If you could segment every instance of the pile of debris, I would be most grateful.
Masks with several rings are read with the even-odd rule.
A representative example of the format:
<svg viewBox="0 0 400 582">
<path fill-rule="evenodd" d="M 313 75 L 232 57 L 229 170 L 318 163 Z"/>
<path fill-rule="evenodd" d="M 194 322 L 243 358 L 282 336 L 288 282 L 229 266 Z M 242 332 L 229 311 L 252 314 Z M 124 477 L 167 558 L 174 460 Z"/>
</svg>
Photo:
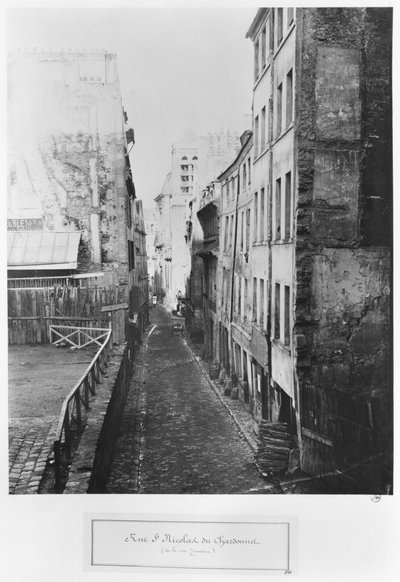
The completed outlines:
<svg viewBox="0 0 400 582">
<path fill-rule="evenodd" d="M 267 474 L 280 474 L 288 471 L 290 451 L 293 446 L 292 436 L 288 431 L 288 425 L 284 423 L 261 420 L 259 426 L 259 444 L 255 459 L 261 471 Z"/>
</svg>

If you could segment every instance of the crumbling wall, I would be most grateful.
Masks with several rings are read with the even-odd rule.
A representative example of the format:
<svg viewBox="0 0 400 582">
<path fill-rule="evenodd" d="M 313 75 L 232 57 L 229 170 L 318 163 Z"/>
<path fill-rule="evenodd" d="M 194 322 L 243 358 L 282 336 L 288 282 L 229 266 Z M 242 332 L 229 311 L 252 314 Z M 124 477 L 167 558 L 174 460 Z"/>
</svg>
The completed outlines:
<svg viewBox="0 0 400 582">
<path fill-rule="evenodd" d="M 115 55 L 106 55 L 102 51 L 91 53 L 65 53 L 37 52 L 19 53 L 10 57 L 9 70 L 10 101 L 9 114 L 9 135 L 10 157 L 13 163 L 13 179 L 9 186 L 10 206 L 15 217 L 42 217 L 46 229 L 58 231 L 78 230 L 82 233 L 78 259 L 78 270 L 82 272 L 101 270 L 111 272 L 114 283 L 127 284 L 128 257 L 126 229 L 127 206 L 125 144 L 125 133 L 120 90 L 115 69 Z M 29 96 L 25 89 L 29 85 Z"/>
<path fill-rule="evenodd" d="M 299 71 L 296 98 L 297 117 L 296 130 L 298 189 L 296 205 L 295 324 L 294 328 L 299 430 L 302 445 L 301 463 L 304 470 L 321 474 L 337 466 L 346 467 L 370 455 L 391 452 L 391 303 L 390 292 L 391 270 L 389 241 L 391 188 L 390 167 L 391 152 L 384 128 L 391 124 L 390 95 L 387 79 L 390 68 L 390 52 L 387 46 L 387 33 L 390 28 L 391 10 L 380 9 L 378 23 L 368 9 L 303 9 L 298 24 L 297 63 Z M 380 174 L 386 177 L 380 182 L 370 180 L 369 163 L 380 166 Z M 371 136 L 372 126 L 381 128 L 382 142 Z M 380 37 L 387 48 L 378 50 Z M 371 213 L 371 203 L 378 212 L 376 216 Z M 384 89 L 379 83 L 385 77 Z M 387 106 L 381 106 L 382 95 Z"/>
</svg>

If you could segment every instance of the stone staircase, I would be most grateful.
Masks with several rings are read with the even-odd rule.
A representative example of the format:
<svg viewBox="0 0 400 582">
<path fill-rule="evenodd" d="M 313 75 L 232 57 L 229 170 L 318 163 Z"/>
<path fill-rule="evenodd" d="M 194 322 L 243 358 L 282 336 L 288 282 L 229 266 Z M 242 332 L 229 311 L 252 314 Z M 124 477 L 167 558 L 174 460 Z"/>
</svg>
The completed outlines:
<svg viewBox="0 0 400 582">
<path fill-rule="evenodd" d="M 288 431 L 288 425 L 284 423 L 261 420 L 259 424 L 259 442 L 258 449 L 255 456 L 255 459 L 261 471 L 267 474 L 278 474 L 288 472 L 289 464 L 290 451 L 294 445 L 292 436 Z"/>
</svg>

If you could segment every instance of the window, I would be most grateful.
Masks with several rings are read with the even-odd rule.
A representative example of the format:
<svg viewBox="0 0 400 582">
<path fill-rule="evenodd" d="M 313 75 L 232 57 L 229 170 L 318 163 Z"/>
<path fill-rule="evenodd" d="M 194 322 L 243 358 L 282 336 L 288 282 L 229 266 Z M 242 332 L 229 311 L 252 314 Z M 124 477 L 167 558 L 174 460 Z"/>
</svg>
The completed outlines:
<svg viewBox="0 0 400 582">
<path fill-rule="evenodd" d="M 287 11 L 287 18 L 288 26 L 289 28 L 294 19 L 294 8 L 288 8 Z"/>
<path fill-rule="evenodd" d="M 270 18 L 269 21 L 269 49 L 272 53 L 274 49 L 274 32 L 273 27 L 274 23 L 272 18 Z"/>
<path fill-rule="evenodd" d="M 130 240 L 128 240 L 128 262 L 129 270 L 133 270 L 135 267 L 135 257 L 134 242 Z"/>
<path fill-rule="evenodd" d="M 243 302 L 243 315 L 246 320 L 247 318 L 247 307 L 248 287 L 248 280 L 244 278 L 244 283 Z"/>
<path fill-rule="evenodd" d="M 240 250 L 243 251 L 244 241 L 244 211 L 242 211 L 241 216 L 241 231 L 240 246 Z"/>
<path fill-rule="evenodd" d="M 185 164 L 186 165 L 181 165 L 181 170 L 185 172 L 187 172 L 189 169 L 189 165 Z"/>
<path fill-rule="evenodd" d="M 228 295 L 227 297 L 228 292 L 228 288 L 227 271 L 225 267 L 223 267 L 223 276 L 222 274 L 223 281 L 222 285 L 223 289 L 223 291 L 221 299 L 222 306 L 224 306 L 228 304 Z"/>
<path fill-rule="evenodd" d="M 268 103 L 268 142 L 269 144 L 272 140 L 273 114 L 273 104 L 272 99 L 270 96 Z"/>
<path fill-rule="evenodd" d="M 222 198 L 224 205 L 228 202 L 227 187 L 227 182 L 224 183 L 226 184 L 222 184 L 222 188 L 221 192 Z M 222 211 L 222 208 L 221 209 Z"/>
<path fill-rule="evenodd" d="M 233 226 L 234 216 L 232 215 L 230 219 L 229 239 L 229 249 L 230 251 L 232 247 L 233 237 Z"/>
<path fill-rule="evenodd" d="M 279 283 L 275 283 L 275 297 L 274 320 L 274 335 L 275 339 L 280 339 L 280 285 Z"/>
<path fill-rule="evenodd" d="M 254 157 L 256 158 L 258 157 L 259 141 L 259 118 L 257 115 L 255 119 L 254 139 Z"/>
<path fill-rule="evenodd" d="M 248 185 L 252 184 L 251 183 L 251 159 L 249 156 L 248 161 Z"/>
<path fill-rule="evenodd" d="M 257 320 L 257 278 L 255 277 L 253 277 L 253 321 L 256 322 Z"/>
<path fill-rule="evenodd" d="M 254 218 L 253 227 L 253 240 L 254 242 L 258 241 L 258 195 L 257 191 L 254 195 L 254 210 L 253 214 Z"/>
<path fill-rule="evenodd" d="M 260 279 L 260 283 L 259 304 L 259 325 L 264 328 L 264 303 L 265 299 L 264 288 L 264 279 Z"/>
<path fill-rule="evenodd" d="M 281 180 L 280 178 L 276 180 L 275 195 L 275 240 L 281 240 Z"/>
<path fill-rule="evenodd" d="M 256 375 L 257 381 L 256 379 L 257 391 L 257 396 L 260 400 L 261 398 L 261 373 L 257 370 L 261 367 L 257 365 L 256 370 Z"/>
<path fill-rule="evenodd" d="M 246 212 L 246 250 L 247 254 L 249 252 L 250 244 L 250 227 L 251 213 L 250 209 L 247 209 Z"/>
<path fill-rule="evenodd" d="M 244 163 L 242 167 L 242 187 L 244 191 L 246 188 L 247 176 L 247 172 L 246 163 Z"/>
<path fill-rule="evenodd" d="M 185 155 L 184 157 L 183 155 L 182 160 L 187 160 L 188 159 Z"/>
<path fill-rule="evenodd" d="M 291 172 L 287 172 L 285 176 L 285 233 L 284 235 L 285 239 L 290 239 L 291 233 Z"/>
<path fill-rule="evenodd" d="M 266 144 L 265 139 L 266 119 L 266 110 L 265 105 L 262 109 L 261 114 L 261 146 L 260 148 L 261 152 L 264 151 Z"/>
<path fill-rule="evenodd" d="M 277 138 L 280 134 L 282 130 L 282 83 L 280 83 L 277 88 L 277 113 L 276 132 L 276 136 Z"/>
<path fill-rule="evenodd" d="M 287 75 L 286 80 L 286 126 L 289 126 L 293 119 L 293 70 L 291 69 Z"/>
<path fill-rule="evenodd" d="M 242 278 L 238 276 L 238 314 L 241 315 L 242 299 Z"/>
<path fill-rule="evenodd" d="M 286 285 L 284 287 L 284 344 L 289 346 L 290 342 L 290 287 Z"/>
<path fill-rule="evenodd" d="M 259 40 L 257 40 L 254 47 L 255 52 L 254 53 L 254 71 L 255 79 L 256 81 L 259 75 Z"/>
<path fill-rule="evenodd" d="M 283 8 L 277 8 L 277 45 L 278 47 L 281 41 L 282 41 L 283 35 Z"/>
<path fill-rule="evenodd" d="M 131 227 L 132 225 L 132 201 L 130 197 L 128 197 L 127 200 L 127 223 L 128 227 Z"/>
<path fill-rule="evenodd" d="M 229 202 L 230 194 L 230 184 L 229 179 L 226 183 L 226 198 L 227 202 Z"/>
<path fill-rule="evenodd" d="M 262 68 L 263 70 L 266 66 L 266 27 L 264 27 L 262 31 L 261 38 L 261 58 Z"/>
<path fill-rule="evenodd" d="M 228 241 L 229 223 L 229 218 L 227 215 L 225 218 L 225 223 L 224 242 L 224 250 L 227 251 L 228 249 Z"/>
<path fill-rule="evenodd" d="M 261 187 L 260 196 L 260 212 L 259 233 L 259 240 L 264 242 L 265 238 L 265 189 Z"/>
</svg>

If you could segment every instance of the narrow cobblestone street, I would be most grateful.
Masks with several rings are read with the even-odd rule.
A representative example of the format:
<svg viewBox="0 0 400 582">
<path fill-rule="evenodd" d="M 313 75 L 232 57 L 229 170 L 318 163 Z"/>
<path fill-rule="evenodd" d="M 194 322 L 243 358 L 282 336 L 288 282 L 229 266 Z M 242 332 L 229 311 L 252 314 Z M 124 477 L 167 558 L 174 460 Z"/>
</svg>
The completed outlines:
<svg viewBox="0 0 400 582">
<path fill-rule="evenodd" d="M 135 377 L 132 382 L 122 421 L 111 472 L 107 487 L 107 493 L 209 493 L 249 493 L 270 488 L 260 474 L 253 462 L 253 452 L 234 420 L 215 393 L 197 363 L 185 340 L 178 334 L 172 334 L 172 320 L 159 306 L 152 310 L 150 331 L 136 369 Z"/>
</svg>

